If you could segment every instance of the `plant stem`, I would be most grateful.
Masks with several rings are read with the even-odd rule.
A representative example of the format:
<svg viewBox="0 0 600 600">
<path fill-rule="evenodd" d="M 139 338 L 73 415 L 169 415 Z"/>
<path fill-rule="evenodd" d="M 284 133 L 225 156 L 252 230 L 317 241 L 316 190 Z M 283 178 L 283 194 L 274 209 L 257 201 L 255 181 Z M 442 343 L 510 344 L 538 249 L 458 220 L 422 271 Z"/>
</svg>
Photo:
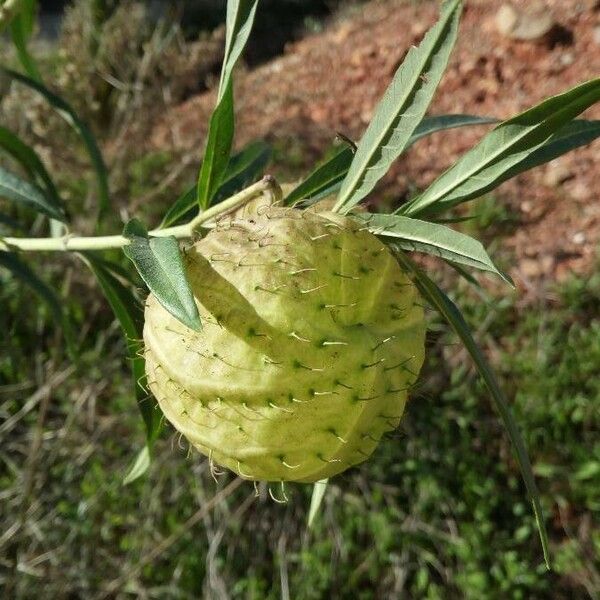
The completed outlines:
<svg viewBox="0 0 600 600">
<path fill-rule="evenodd" d="M 8 237 L 0 238 L 0 251 L 72 251 L 99 250 L 124 247 L 130 243 L 130 238 L 120 235 L 83 237 L 68 234 L 62 237 L 46 238 L 28 238 Z M 201 225 L 219 216 L 232 211 L 264 192 L 269 191 L 277 197 L 279 187 L 272 176 L 266 175 L 263 179 L 216 205 L 199 214 L 187 224 L 161 229 L 156 229 L 149 232 L 149 236 L 156 237 L 165 237 L 172 236 L 178 239 L 190 238 Z"/>
</svg>

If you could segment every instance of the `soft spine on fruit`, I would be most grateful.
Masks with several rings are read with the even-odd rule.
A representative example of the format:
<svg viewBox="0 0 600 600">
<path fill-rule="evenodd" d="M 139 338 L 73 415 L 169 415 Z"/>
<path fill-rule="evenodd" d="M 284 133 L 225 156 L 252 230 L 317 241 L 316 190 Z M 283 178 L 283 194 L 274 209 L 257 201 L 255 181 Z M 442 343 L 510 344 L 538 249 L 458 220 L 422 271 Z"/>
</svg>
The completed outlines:
<svg viewBox="0 0 600 600">
<path fill-rule="evenodd" d="M 201 332 L 192 331 L 169 314 L 151 294 L 147 301 L 144 334 L 148 384 L 169 422 L 214 463 L 225 466 L 247 479 L 274 481 L 316 481 L 336 474 L 370 457 L 385 432 L 398 427 L 409 391 L 423 363 L 425 327 L 423 313 L 415 287 L 385 245 L 351 219 L 335 214 L 263 206 L 253 214 L 229 218 L 185 252 L 187 274 L 204 326 Z"/>
</svg>

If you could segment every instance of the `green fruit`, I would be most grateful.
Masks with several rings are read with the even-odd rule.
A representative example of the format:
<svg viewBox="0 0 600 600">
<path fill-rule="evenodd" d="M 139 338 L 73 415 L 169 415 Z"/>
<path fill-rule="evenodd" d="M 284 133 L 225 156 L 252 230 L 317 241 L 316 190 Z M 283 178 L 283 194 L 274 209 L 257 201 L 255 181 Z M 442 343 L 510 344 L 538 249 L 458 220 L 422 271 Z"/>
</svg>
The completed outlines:
<svg viewBox="0 0 600 600">
<path fill-rule="evenodd" d="M 332 213 L 318 213 L 287 208 L 264 207 L 256 213 L 227 220 L 186 251 L 185 258 L 188 278 L 204 325 L 202 332 L 192 331 L 168 313 L 152 295 L 147 301 L 144 332 L 148 383 L 166 417 L 192 444 L 213 461 L 253 480 L 310 482 L 329 477 L 369 458 L 384 433 L 397 427 L 403 412 L 409 387 L 414 383 L 423 361 L 425 324 L 416 289 L 385 245 L 351 219 Z"/>
</svg>

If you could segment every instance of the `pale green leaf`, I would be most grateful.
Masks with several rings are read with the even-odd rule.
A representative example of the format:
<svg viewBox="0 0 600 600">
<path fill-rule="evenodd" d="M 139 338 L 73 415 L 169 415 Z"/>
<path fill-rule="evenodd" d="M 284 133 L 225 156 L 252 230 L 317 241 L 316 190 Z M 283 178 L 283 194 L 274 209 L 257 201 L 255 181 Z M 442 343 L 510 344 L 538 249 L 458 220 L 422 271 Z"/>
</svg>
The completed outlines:
<svg viewBox="0 0 600 600">
<path fill-rule="evenodd" d="M 446 260 L 494 273 L 512 284 L 509 277 L 498 270 L 482 245 L 478 240 L 442 225 L 395 215 L 362 213 L 352 214 L 352 218 L 365 225 L 368 230 L 375 235 L 393 240 L 395 245 L 405 250 L 423 252 L 437 256 Z"/>
<path fill-rule="evenodd" d="M 324 479 L 315 483 L 313 487 L 313 492 L 311 498 L 308 520 L 308 528 L 311 528 L 317 515 L 318 515 L 327 487 L 328 483 L 328 479 Z"/>
<path fill-rule="evenodd" d="M 334 211 L 347 212 L 368 194 L 406 147 L 414 131 L 423 118 L 445 69 L 457 36 L 458 24 L 463 4 L 458 0 L 449 0 L 442 5 L 440 19 L 428 32 L 419 46 L 410 50 L 377 107 L 373 118 L 359 144 L 346 177 L 343 182 Z"/>
<path fill-rule="evenodd" d="M 481 195 L 494 188 L 506 179 L 558 156 L 581 143 L 586 143 L 597 136 L 597 126 L 593 121 L 588 125 L 570 125 L 574 129 L 563 128 L 579 114 L 600 100 L 600 78 L 587 82 L 561 94 L 548 99 L 528 110 L 498 125 L 449 169 L 439 177 L 420 195 L 400 209 L 401 214 L 415 216 L 434 214 Z"/>
<path fill-rule="evenodd" d="M 209 207 L 222 181 L 228 165 L 234 136 L 234 109 L 232 72 L 248 39 L 255 16 L 258 0 L 230 0 L 227 5 L 226 46 L 218 93 L 217 104 L 210 120 L 205 152 L 198 178 L 197 198 L 201 210 Z"/>
<path fill-rule="evenodd" d="M 313 203 L 339 190 L 351 164 L 354 154 L 354 149 L 347 146 L 339 150 L 335 154 L 320 165 L 302 182 L 291 191 L 285 199 L 285 205 L 291 205 L 302 200 L 309 200 Z M 404 150 L 405 151 L 422 138 L 440 131 L 459 127 L 488 124 L 498 122 L 495 118 L 460 115 L 443 115 L 426 117 L 422 120 L 414 131 Z"/>
<path fill-rule="evenodd" d="M 197 331 L 202 327 L 197 307 L 186 277 L 184 265 L 176 238 L 172 237 L 148 237 L 145 229 L 139 221 L 133 219 L 126 224 L 123 232 L 124 236 L 130 239 L 130 243 L 123 248 L 126 255 L 134 264 L 140 275 L 150 290 L 165 309 L 186 326 Z"/>
<path fill-rule="evenodd" d="M 149 468 L 151 460 L 149 447 L 146 444 L 138 453 L 133 463 L 129 469 L 123 480 L 123 485 L 128 485 L 130 484 L 145 474 Z"/>
</svg>

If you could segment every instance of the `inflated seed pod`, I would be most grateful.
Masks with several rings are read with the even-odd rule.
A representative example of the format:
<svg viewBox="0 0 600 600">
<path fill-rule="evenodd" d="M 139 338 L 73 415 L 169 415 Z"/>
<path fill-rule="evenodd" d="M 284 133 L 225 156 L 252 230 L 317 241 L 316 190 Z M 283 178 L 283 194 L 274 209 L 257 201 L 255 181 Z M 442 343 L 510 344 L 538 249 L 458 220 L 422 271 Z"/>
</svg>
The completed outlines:
<svg viewBox="0 0 600 600">
<path fill-rule="evenodd" d="M 204 325 L 201 332 L 192 331 L 169 314 L 152 295 L 147 300 L 144 334 L 148 383 L 167 419 L 201 452 L 243 477 L 256 480 L 313 482 L 337 474 L 369 457 L 384 433 L 398 426 L 410 386 L 414 383 L 423 361 L 425 324 L 416 289 L 385 245 L 346 216 L 286 208 L 264 207 L 256 212 L 227 219 L 184 253 L 188 278 Z"/>
</svg>

